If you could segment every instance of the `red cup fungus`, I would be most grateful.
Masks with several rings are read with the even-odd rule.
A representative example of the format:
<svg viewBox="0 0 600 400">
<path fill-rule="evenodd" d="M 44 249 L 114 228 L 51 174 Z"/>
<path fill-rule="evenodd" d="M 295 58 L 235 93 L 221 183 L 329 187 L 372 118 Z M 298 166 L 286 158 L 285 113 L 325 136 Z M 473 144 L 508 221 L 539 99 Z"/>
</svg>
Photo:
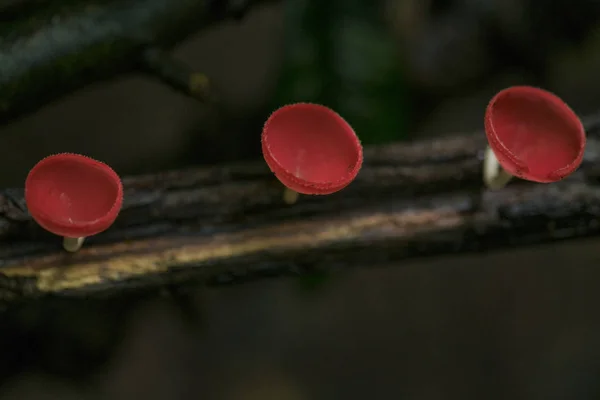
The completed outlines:
<svg viewBox="0 0 600 400">
<path fill-rule="evenodd" d="M 537 88 L 525 86 L 515 86 L 503 90 L 496 94 L 488 105 L 485 116 L 485 129 L 489 145 L 484 164 L 484 181 L 491 188 L 501 188 L 514 176 L 534 182 L 548 183 L 560 180 L 573 173 L 581 164 L 586 143 L 585 131 L 580 120 L 573 110 L 558 97 L 550 92 Z"/>
<path fill-rule="evenodd" d="M 106 164 L 82 155 L 66 153 L 45 157 L 30 170 L 25 183 L 25 197 L 28 209 L 33 219 L 45 229 L 64 238 L 63 245 L 67 251 L 78 251 L 86 237 L 97 234 L 109 228 L 117 217 L 123 201 L 123 186 L 117 173 Z"/>
<path fill-rule="evenodd" d="M 295 193 L 314 195 L 326 195 L 342 190 L 354 180 L 362 166 L 363 154 L 361 143 L 353 129 L 338 113 L 322 105 L 307 103 L 299 103 L 284 106 L 273 112 L 266 122 L 262 132 L 262 150 L 266 163 L 282 184 Z"/>
</svg>

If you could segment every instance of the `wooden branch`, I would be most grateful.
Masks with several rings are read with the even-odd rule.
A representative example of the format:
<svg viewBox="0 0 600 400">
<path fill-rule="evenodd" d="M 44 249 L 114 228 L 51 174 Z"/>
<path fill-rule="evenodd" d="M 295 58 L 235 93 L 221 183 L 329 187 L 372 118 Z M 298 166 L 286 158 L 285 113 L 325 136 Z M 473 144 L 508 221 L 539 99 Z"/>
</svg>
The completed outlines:
<svg viewBox="0 0 600 400">
<path fill-rule="evenodd" d="M 141 62 L 144 70 L 152 76 L 183 94 L 201 101 L 208 101 L 212 96 L 209 90 L 209 81 L 207 76 L 199 72 L 192 71 L 180 62 L 176 60 L 168 53 L 156 48 L 148 48 L 143 54 Z M 215 99 L 210 99 L 211 103 Z"/>
<path fill-rule="evenodd" d="M 271 0 L 247 0 L 238 5 L 226 0 L 85 0 L 65 2 L 55 1 L 22 0 L 0 10 L 0 123 L 4 123 L 33 111 L 62 96 L 93 82 L 136 70 L 141 65 L 148 68 L 148 61 L 145 57 L 147 48 L 167 49 L 191 34 L 227 17 L 239 17 L 240 13 L 259 3 L 265 3 Z M 184 88 L 177 82 L 173 83 L 174 66 L 165 68 L 149 63 L 155 76 L 181 92 Z M 194 90 L 205 87 L 193 75 L 189 95 L 195 96 Z"/>
<path fill-rule="evenodd" d="M 6 302 L 47 295 L 116 294 L 132 288 L 145 288 L 202 279 L 214 284 L 240 282 L 263 277 L 300 274 L 322 269 L 340 269 L 398 262 L 406 258 L 475 251 L 595 235 L 600 232 L 600 141 L 597 137 L 598 122 L 588 124 L 589 142 L 584 162 L 578 172 L 563 182 L 547 185 L 517 181 L 497 193 L 484 190 L 481 183 L 481 155 L 486 143 L 484 134 L 464 135 L 438 140 L 366 148 L 364 167 L 356 181 L 342 192 L 329 196 L 302 196 L 297 204 L 288 207 L 282 200 L 282 189 L 263 162 L 186 170 L 124 179 L 126 198 L 121 215 L 110 230 L 90 239 L 78 254 L 61 252 L 61 240 L 38 227 L 30 218 L 20 190 L 4 190 L 0 198 L 0 300 Z"/>
</svg>

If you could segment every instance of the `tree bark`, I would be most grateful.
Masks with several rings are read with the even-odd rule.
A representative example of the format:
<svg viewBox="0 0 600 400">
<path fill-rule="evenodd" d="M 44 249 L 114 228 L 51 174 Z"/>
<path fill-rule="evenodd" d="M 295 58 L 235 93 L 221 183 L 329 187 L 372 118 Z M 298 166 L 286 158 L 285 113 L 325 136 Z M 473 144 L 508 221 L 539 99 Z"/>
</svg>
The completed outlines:
<svg viewBox="0 0 600 400">
<path fill-rule="evenodd" d="M 394 144 L 366 149 L 363 169 L 355 181 L 343 191 L 329 196 L 302 196 L 296 205 L 286 205 L 282 197 L 283 189 L 263 162 L 190 169 L 124 179 L 125 201 L 119 218 L 109 230 L 87 240 L 82 250 L 73 255 L 61 250 L 61 239 L 44 231 L 31 220 L 24 203 L 22 190 L 3 190 L 0 200 L 0 300 L 6 302 L 48 295 L 113 295 L 127 290 L 177 284 L 197 279 L 213 284 L 229 284 L 267 277 L 399 263 L 408 258 L 478 251 L 596 235 L 600 232 L 600 147 L 598 122 L 590 119 L 586 154 L 580 170 L 562 182 L 541 185 L 516 180 L 498 192 L 484 190 L 481 177 L 481 158 L 486 142 L 484 134 L 460 135 L 438 140 Z"/>
</svg>

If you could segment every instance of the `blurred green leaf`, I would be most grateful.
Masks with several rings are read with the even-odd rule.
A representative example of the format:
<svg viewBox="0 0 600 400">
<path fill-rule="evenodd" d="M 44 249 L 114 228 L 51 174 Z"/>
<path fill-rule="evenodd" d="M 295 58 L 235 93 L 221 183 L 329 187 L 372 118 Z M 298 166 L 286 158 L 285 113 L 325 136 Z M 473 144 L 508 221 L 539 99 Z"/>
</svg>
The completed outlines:
<svg viewBox="0 0 600 400">
<path fill-rule="evenodd" d="M 376 3 L 357 0 L 331 0 L 322 2 L 311 0 L 287 0 L 285 4 L 286 41 L 284 66 L 280 79 L 273 109 L 288 103 L 304 101 L 324 104 L 336 110 L 353 126 L 364 144 L 386 142 L 406 137 L 409 116 L 407 87 L 404 83 L 402 71 L 393 41 L 380 18 Z"/>
</svg>

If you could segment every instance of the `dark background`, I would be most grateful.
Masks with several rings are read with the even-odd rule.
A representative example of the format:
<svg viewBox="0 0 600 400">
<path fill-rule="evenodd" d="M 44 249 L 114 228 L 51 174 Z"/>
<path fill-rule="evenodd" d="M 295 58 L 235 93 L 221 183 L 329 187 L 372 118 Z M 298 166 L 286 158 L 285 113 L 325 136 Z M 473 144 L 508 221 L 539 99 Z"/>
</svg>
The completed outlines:
<svg viewBox="0 0 600 400">
<path fill-rule="evenodd" d="M 592 240 L 499 253 L 418 261 L 302 281 L 285 279 L 220 289 L 192 287 L 108 300 L 54 300 L 13 310 L 0 317 L 0 337 L 4 346 L 0 363 L 0 399 L 359 399 L 599 399 L 600 393 L 599 240 Z M 93 85 L 20 120 L 0 128 L 0 186 L 21 186 L 29 168 L 46 155 L 64 151 L 80 152 L 107 162 L 123 175 L 185 166 L 259 157 L 260 125 L 274 108 L 292 101 L 314 101 L 329 105 L 348 118 L 365 144 L 420 138 L 481 129 L 486 102 L 496 91 L 513 84 L 535 84 L 555 92 L 583 116 L 600 107 L 600 2 L 589 0 L 554 1 L 540 0 L 390 0 L 382 2 L 361 0 L 286 0 L 282 4 L 256 8 L 241 22 L 229 21 L 187 40 L 175 49 L 174 55 L 210 77 L 222 100 L 217 110 L 189 99 L 145 77 L 131 76 Z"/>
</svg>

